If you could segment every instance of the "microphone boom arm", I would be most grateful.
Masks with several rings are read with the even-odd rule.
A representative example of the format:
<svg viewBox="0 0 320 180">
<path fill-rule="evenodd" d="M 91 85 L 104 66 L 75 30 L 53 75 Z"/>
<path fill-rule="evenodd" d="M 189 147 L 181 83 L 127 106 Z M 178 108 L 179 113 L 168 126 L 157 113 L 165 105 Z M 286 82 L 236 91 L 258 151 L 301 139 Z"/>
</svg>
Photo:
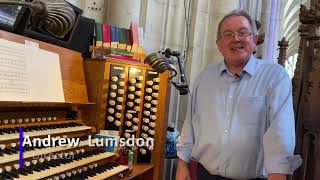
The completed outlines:
<svg viewBox="0 0 320 180">
<path fill-rule="evenodd" d="M 184 69 L 183 71 L 180 55 L 180 53 L 179 52 L 173 51 L 172 54 L 174 56 L 177 58 L 178 62 L 179 69 L 180 75 L 181 84 L 178 85 L 176 82 L 171 81 L 174 86 L 179 90 L 180 94 L 181 95 L 185 95 L 189 93 L 189 89 L 186 78 L 184 73 Z"/>
<path fill-rule="evenodd" d="M 189 89 L 184 72 L 183 67 L 181 62 L 180 53 L 176 51 L 170 52 L 172 51 L 168 48 L 161 54 L 165 54 L 165 58 L 163 57 L 162 57 L 157 53 L 152 53 L 148 55 L 145 59 L 145 62 L 150 65 L 153 69 L 160 73 L 162 73 L 166 70 L 170 70 L 168 71 L 173 72 L 175 73 L 172 75 L 170 73 L 169 78 L 169 82 L 171 82 L 179 91 L 180 95 L 185 95 L 189 93 Z M 170 65 L 167 59 L 166 58 L 171 58 L 169 57 L 173 56 L 177 58 L 178 62 L 180 76 L 180 80 L 181 82 L 179 83 L 172 81 L 173 77 L 175 77 L 177 75 L 177 71 L 173 68 Z M 159 54 L 161 52 L 160 50 Z"/>
</svg>

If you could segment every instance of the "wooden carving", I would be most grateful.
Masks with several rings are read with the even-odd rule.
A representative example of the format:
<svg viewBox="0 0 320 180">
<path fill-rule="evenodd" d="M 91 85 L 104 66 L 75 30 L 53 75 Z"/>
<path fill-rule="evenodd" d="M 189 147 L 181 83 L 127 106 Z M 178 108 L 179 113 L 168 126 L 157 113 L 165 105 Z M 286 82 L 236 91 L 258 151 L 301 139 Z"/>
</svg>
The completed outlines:
<svg viewBox="0 0 320 180">
<path fill-rule="evenodd" d="M 319 33 L 320 11 L 320 0 L 315 1 L 311 1 L 311 6 L 308 10 L 307 6 L 301 5 L 299 17 L 301 24 L 299 28 L 299 31 L 301 39 L 298 54 L 297 65 L 292 83 L 293 83 L 293 97 L 296 122 L 296 153 L 301 155 L 303 160 L 303 166 L 298 169 L 293 178 L 297 180 L 317 180 L 320 176 L 320 143 L 319 139 L 320 131 L 320 120 L 319 122 L 320 115 L 319 111 L 320 107 L 320 101 L 318 100 L 320 92 L 320 37 Z"/>
<path fill-rule="evenodd" d="M 315 127 L 320 129 L 320 123 L 318 119 L 320 119 L 320 115 L 319 111 L 320 107 L 320 101 L 316 101 L 319 96 L 320 92 L 320 51 L 319 53 L 320 47 L 320 42 L 315 42 L 314 44 L 313 57 L 311 65 L 311 70 L 309 73 L 307 83 L 307 90 L 305 96 L 305 106 L 303 114 L 305 119 L 305 124 L 309 126 L 305 127 L 309 129 L 311 128 L 315 128 Z"/>
<path fill-rule="evenodd" d="M 282 65 L 283 66 L 284 66 L 286 58 L 286 51 L 289 44 L 285 37 L 283 37 L 281 41 L 278 41 L 279 51 L 278 64 Z"/>
</svg>

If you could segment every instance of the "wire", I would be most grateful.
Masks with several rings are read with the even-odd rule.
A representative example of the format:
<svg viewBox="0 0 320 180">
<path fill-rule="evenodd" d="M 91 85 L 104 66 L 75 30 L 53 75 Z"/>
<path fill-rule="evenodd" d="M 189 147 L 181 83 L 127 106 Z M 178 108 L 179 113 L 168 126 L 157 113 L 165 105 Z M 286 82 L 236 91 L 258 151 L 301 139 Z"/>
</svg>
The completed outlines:
<svg viewBox="0 0 320 180">
<path fill-rule="evenodd" d="M 183 52 L 182 61 L 183 65 L 186 61 L 187 63 L 189 50 L 190 44 L 190 22 L 191 8 L 191 4 L 192 0 L 184 0 L 184 10 L 185 16 L 184 16 L 186 28 L 185 34 L 186 38 L 185 45 L 185 50 Z"/>
<path fill-rule="evenodd" d="M 191 15 L 191 8 L 192 0 L 184 0 L 184 4 L 185 20 L 185 27 L 186 25 L 185 35 L 186 39 L 184 45 L 185 48 L 182 54 L 181 61 L 181 65 L 183 66 L 188 61 L 188 57 L 190 45 L 190 33 Z M 189 97 L 191 97 L 191 93 L 188 93 Z M 186 78 L 186 82 L 187 84 L 187 80 Z M 188 5 L 188 9 L 187 7 Z"/>
</svg>

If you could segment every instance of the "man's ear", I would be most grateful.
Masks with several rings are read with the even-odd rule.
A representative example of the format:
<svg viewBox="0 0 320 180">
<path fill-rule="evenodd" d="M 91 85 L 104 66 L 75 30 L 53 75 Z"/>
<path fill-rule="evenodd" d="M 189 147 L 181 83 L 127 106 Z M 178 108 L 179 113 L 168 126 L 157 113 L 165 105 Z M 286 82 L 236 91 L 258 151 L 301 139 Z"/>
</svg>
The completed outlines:
<svg viewBox="0 0 320 180">
<path fill-rule="evenodd" d="M 219 43 L 220 43 L 218 38 L 217 40 L 216 38 L 216 44 L 219 50 L 220 50 L 220 47 Z"/>
</svg>

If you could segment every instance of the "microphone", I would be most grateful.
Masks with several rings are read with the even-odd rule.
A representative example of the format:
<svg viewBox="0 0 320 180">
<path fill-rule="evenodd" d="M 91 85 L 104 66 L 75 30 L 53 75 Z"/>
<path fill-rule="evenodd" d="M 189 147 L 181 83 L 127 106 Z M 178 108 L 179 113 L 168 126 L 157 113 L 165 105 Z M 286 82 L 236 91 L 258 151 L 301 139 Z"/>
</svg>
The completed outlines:
<svg viewBox="0 0 320 180">
<path fill-rule="evenodd" d="M 12 0 L 0 0 L 0 6 L 7 5 L 23 6 L 28 8 L 32 11 L 31 20 L 32 29 L 41 28 L 42 25 L 46 31 L 50 34 L 56 37 L 60 38 L 64 38 L 69 32 L 73 27 L 75 23 L 76 15 L 73 8 L 64 0 L 35 0 L 31 2 L 20 1 Z"/>
<path fill-rule="evenodd" d="M 158 53 L 153 53 L 149 55 L 145 58 L 145 62 L 151 66 L 154 70 L 160 73 L 162 73 L 166 70 L 168 70 L 174 72 L 174 75 L 172 75 L 169 77 L 169 81 L 179 90 L 180 95 L 185 95 L 189 93 L 189 89 L 185 76 L 184 71 L 182 67 L 180 56 L 180 52 L 175 51 L 171 52 L 172 51 L 168 48 L 162 53 L 165 57 L 164 59 L 161 55 L 161 54 L 159 54 L 161 51 Z M 169 57 L 173 56 L 177 58 L 178 62 L 179 69 L 180 75 L 180 83 L 174 82 L 173 83 L 172 78 L 176 76 L 177 74 L 176 70 L 170 67 L 168 60 L 165 58 L 171 58 Z"/>
<path fill-rule="evenodd" d="M 235 81 L 240 81 L 243 77 L 243 76 L 236 73 L 235 74 Z"/>
<path fill-rule="evenodd" d="M 153 53 L 149 55 L 145 58 L 145 62 L 151 66 L 154 70 L 160 73 L 162 73 L 166 70 L 170 70 L 171 68 L 165 58 L 161 57 L 158 53 Z"/>
</svg>

